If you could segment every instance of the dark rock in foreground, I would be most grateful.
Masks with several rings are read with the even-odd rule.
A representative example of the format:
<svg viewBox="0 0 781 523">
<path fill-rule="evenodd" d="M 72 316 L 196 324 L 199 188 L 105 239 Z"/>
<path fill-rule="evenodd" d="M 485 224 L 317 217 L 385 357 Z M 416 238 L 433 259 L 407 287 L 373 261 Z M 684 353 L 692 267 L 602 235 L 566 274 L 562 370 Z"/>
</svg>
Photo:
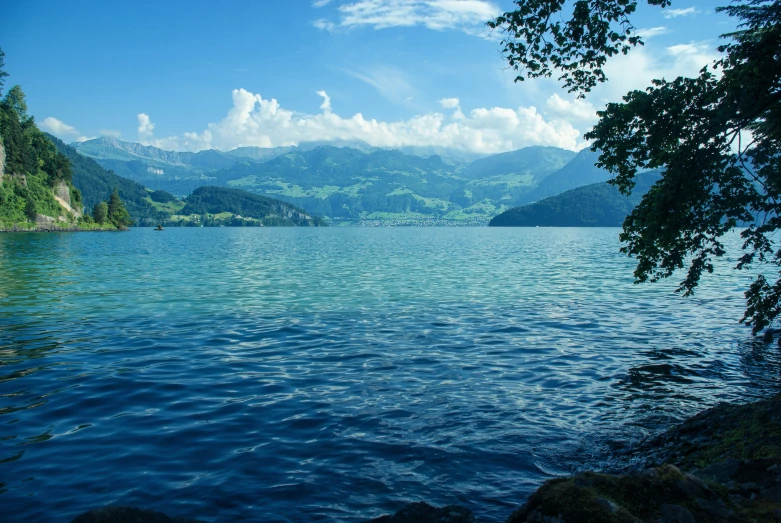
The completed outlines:
<svg viewBox="0 0 781 523">
<path fill-rule="evenodd" d="M 511 515 L 506 523 L 539 522 L 560 523 L 591 522 L 718 523 L 781 522 L 781 395 L 769 399 L 745 405 L 721 405 L 697 415 L 635 450 L 631 455 L 635 470 L 620 475 L 585 472 L 572 477 L 555 479 L 547 482 L 530 497 L 525 504 Z M 655 467 L 641 472 L 635 471 L 649 466 Z M 677 464 L 656 466 L 665 461 Z"/>
<path fill-rule="evenodd" d="M 452 505 L 441 508 L 437 508 L 422 502 L 410 503 L 393 515 L 386 515 L 370 520 L 364 523 L 473 523 L 475 519 L 471 511 L 463 507 Z"/>
<path fill-rule="evenodd" d="M 198 520 L 188 518 L 170 517 L 162 513 L 149 510 L 144 510 L 132 507 L 102 507 L 82 514 L 74 519 L 71 523 L 205 523 Z"/>
</svg>

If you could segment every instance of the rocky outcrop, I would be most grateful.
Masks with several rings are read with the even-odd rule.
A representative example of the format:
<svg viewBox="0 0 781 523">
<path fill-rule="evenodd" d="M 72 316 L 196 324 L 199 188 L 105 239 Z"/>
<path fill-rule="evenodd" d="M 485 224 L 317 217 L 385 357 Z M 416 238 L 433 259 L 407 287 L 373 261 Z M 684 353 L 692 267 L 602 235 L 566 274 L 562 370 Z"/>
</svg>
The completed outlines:
<svg viewBox="0 0 781 523">
<path fill-rule="evenodd" d="M 85 513 L 72 520 L 72 523 L 205 523 L 198 520 L 179 517 L 170 517 L 163 513 L 131 507 L 102 507 Z"/>
<path fill-rule="evenodd" d="M 60 181 L 54 189 L 54 198 L 66 211 L 70 213 L 76 218 L 80 217 L 82 214 L 81 210 L 73 208 L 72 205 L 69 186 L 64 182 Z"/>
<path fill-rule="evenodd" d="M 604 474 L 585 472 L 569 478 L 554 479 L 544 484 L 508 519 L 508 523 L 537 522 L 569 523 L 582 521 L 687 523 L 692 522 L 736 523 L 741 522 L 781 522 L 781 395 L 747 405 L 721 405 L 700 414 L 636 449 L 629 456 L 634 468 L 652 467 L 642 472 L 635 472 L 628 468 L 624 474 Z"/>
<path fill-rule="evenodd" d="M 364 523 L 473 523 L 475 519 L 471 511 L 464 507 L 452 505 L 441 508 L 437 508 L 423 502 L 414 502 L 407 505 L 393 515 L 386 515 L 370 520 Z"/>
</svg>

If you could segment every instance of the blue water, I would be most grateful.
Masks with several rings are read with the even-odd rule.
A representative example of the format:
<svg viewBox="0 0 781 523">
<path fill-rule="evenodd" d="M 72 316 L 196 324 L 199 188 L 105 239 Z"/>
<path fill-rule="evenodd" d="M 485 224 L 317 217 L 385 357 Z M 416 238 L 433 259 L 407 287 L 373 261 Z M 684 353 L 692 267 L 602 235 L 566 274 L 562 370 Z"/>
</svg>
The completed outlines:
<svg viewBox="0 0 781 523">
<path fill-rule="evenodd" d="M 739 325 L 748 275 L 721 264 L 691 299 L 673 295 L 675 282 L 638 286 L 632 284 L 633 261 L 619 254 L 618 229 L 358 228 L 234 229 L 224 228 L 110 233 L 0 235 L 0 512 L 4 521 L 67 521 L 85 510 L 108 504 L 136 505 L 209 521 L 357 521 L 396 510 L 407 501 L 466 504 L 485 522 L 502 521 L 545 479 L 589 467 L 610 467 L 621 460 L 621 447 L 717 402 L 749 399 L 773 391 L 781 381 L 779 351 L 754 341 L 746 327 Z"/>
</svg>

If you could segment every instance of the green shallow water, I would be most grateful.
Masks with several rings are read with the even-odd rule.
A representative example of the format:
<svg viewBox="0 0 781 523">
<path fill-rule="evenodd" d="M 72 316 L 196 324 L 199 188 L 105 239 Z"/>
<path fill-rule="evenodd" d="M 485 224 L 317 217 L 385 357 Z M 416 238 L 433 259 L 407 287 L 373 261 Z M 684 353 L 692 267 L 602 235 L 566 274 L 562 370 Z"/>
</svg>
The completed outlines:
<svg viewBox="0 0 781 523">
<path fill-rule="evenodd" d="M 618 253 L 617 229 L 360 228 L 218 229 L 135 230 L 114 234 L 0 234 L 0 502 L 11 521 L 66 521 L 84 510 L 109 503 L 138 505 L 211 521 L 359 520 L 397 509 L 409 500 L 465 504 L 486 521 L 501 521 L 544 479 L 588 467 L 612 466 L 619 459 L 622 442 L 635 440 L 716 402 L 749 399 L 778 388 L 779 353 L 753 340 L 748 329 L 739 325 L 748 275 L 721 265 L 692 299 L 673 295 L 674 282 L 641 286 L 632 285 L 633 262 Z"/>
</svg>

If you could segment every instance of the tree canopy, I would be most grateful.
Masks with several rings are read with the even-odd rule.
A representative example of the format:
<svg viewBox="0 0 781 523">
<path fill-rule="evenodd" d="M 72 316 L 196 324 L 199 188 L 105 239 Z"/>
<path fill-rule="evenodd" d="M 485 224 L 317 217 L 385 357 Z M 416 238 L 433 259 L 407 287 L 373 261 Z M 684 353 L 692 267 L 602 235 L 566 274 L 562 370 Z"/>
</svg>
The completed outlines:
<svg viewBox="0 0 781 523">
<path fill-rule="evenodd" d="M 703 273 L 714 271 L 713 260 L 727 253 L 721 239 L 731 229 L 748 224 L 742 231 L 744 253 L 736 266 L 742 269 L 757 261 L 763 268 L 746 292 L 747 308 L 742 321 L 751 324 L 756 334 L 781 314 L 781 250 L 774 235 L 781 225 L 781 0 L 742 0 L 716 9 L 738 19 L 738 30 L 722 36 L 727 42 L 718 48 L 723 57 L 701 70 L 697 78 L 656 79 L 646 90 L 629 92 L 620 103 L 611 103 L 598 113 L 599 121 L 586 137 L 601 154 L 597 164 L 615 175 L 611 182 L 627 195 L 632 191 L 638 173 L 646 169 L 663 168 L 664 174 L 624 222 L 622 251 L 637 259 L 636 282 L 657 281 L 685 268 L 686 274 L 678 289 L 686 295 L 693 293 Z M 512 67 L 529 77 L 548 76 L 557 69 L 566 88 L 581 95 L 606 78 L 601 68 L 608 58 L 642 42 L 633 34 L 629 18 L 638 2 L 623 0 L 578 0 L 568 21 L 552 21 L 566 2 L 542 0 L 517 0 L 520 10 L 499 17 L 489 25 L 506 30 L 505 53 Z M 770 282 L 764 274 L 770 265 L 779 277 Z M 650 5 L 670 6 L 669 0 L 647 0 Z"/>
</svg>

